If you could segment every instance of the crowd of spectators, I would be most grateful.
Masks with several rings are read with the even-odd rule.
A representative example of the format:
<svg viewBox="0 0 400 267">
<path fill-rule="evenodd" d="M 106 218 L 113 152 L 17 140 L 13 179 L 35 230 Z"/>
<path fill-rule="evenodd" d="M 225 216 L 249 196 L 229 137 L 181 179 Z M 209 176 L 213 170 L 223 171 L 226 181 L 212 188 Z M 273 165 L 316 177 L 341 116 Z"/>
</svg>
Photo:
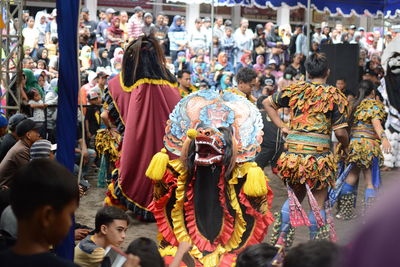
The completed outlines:
<svg viewBox="0 0 400 267">
<path fill-rule="evenodd" d="M 360 80 L 363 74 L 374 76 L 379 80 L 383 75 L 383 69 L 380 65 L 380 57 L 384 48 L 392 39 L 395 33 L 389 32 L 382 37 L 380 31 L 368 32 L 362 27 L 351 26 L 347 28 L 338 23 L 334 27 L 317 25 L 312 27 L 311 38 L 309 42 L 310 51 L 307 53 L 307 26 L 294 26 L 276 25 L 271 22 L 256 25 L 255 29 L 250 29 L 248 20 L 243 18 L 238 27 L 234 27 L 229 19 L 216 18 L 213 28 L 210 18 L 197 18 L 192 25 L 187 25 L 184 17 L 177 15 L 170 21 L 167 15 L 146 13 L 141 7 L 136 7 L 130 17 L 126 11 L 117 12 L 112 8 L 99 10 L 97 21 L 90 19 L 89 9 L 81 9 L 79 28 L 79 57 L 82 88 L 80 102 L 86 105 L 89 92 L 95 90 L 101 98 L 105 85 L 103 78 L 108 78 L 120 73 L 125 44 L 145 34 L 152 34 L 157 38 L 165 53 L 169 70 L 176 75 L 181 71 L 189 73 L 192 87 L 198 88 L 208 88 L 223 90 L 236 85 L 234 77 L 241 68 L 246 67 L 252 68 L 258 73 L 257 86 L 253 93 L 256 97 L 270 94 L 293 82 L 305 79 L 304 60 L 308 55 L 319 51 L 323 44 L 358 44 L 360 48 Z M 58 45 L 56 17 L 57 13 L 54 9 L 50 14 L 40 10 L 33 18 L 27 10 L 23 15 L 24 56 L 23 65 L 26 82 L 21 85 L 24 89 L 22 95 L 23 101 L 33 109 L 34 116 L 39 119 L 45 115 L 39 110 L 54 104 L 55 80 L 58 75 Z M 19 21 L 14 21 L 11 29 L 15 30 Z M 52 93 L 50 99 L 46 99 L 48 93 Z"/>
<path fill-rule="evenodd" d="M 100 118 L 103 93 L 107 86 L 107 80 L 121 72 L 124 48 L 129 42 L 143 35 L 154 35 L 158 40 L 166 56 L 168 69 L 177 76 L 182 97 L 193 90 L 233 90 L 245 86 L 248 91 L 247 97 L 254 102 L 284 88 L 292 83 L 305 80 L 304 60 L 308 55 L 318 52 L 323 44 L 358 44 L 360 49 L 359 63 L 360 79 L 369 79 L 378 85 L 384 74 L 380 61 L 380 57 L 387 44 L 394 38 L 394 32 L 383 35 L 378 31 L 372 33 L 353 25 L 347 28 L 338 23 L 333 27 L 316 25 L 312 28 L 311 40 L 307 40 L 307 28 L 303 26 L 286 27 L 269 22 L 264 25 L 258 24 L 254 29 L 250 29 L 248 20 L 243 18 L 237 28 L 231 21 L 217 18 L 213 26 L 210 18 L 197 18 L 194 25 L 186 25 L 185 18 L 176 14 L 170 23 L 168 16 L 148 13 L 138 6 L 131 15 L 123 11 L 117 12 L 112 8 L 100 10 L 96 21 L 90 19 L 89 10 L 84 7 L 81 11 L 79 30 L 79 54 L 81 85 L 78 102 L 84 106 L 78 115 L 76 154 L 76 175 L 81 158 L 84 158 L 80 186 L 81 191 L 88 189 L 89 185 L 85 178 L 91 168 L 96 168 L 99 164 L 94 145 L 94 139 L 98 130 L 103 126 Z M 26 10 L 23 15 L 23 21 L 13 21 L 11 31 L 15 33 L 18 23 L 22 23 L 24 41 L 23 46 L 22 75 L 13 88 L 14 93 L 19 86 L 23 103 L 22 114 L 18 113 L 10 117 L 0 116 L 0 135 L 4 136 L 0 148 L 0 185 L 4 191 L 8 190 L 10 180 L 21 166 L 28 165 L 20 174 L 20 178 L 28 172 L 34 173 L 38 167 L 29 161 L 37 156 L 50 158 L 57 142 L 56 127 L 58 92 L 57 84 L 59 55 L 56 17 L 58 13 L 54 9 L 50 14 L 40 10 L 34 17 Z M 118 247 L 123 240 L 128 223 L 125 213 L 111 209 L 101 209 L 96 217 L 96 227 L 90 236 L 88 230 L 78 229 L 77 240 L 84 239 L 76 248 L 76 261 L 82 266 L 93 266 L 100 263 L 106 254 L 104 250 L 110 244 Z M 154 252 L 155 243 L 148 239 L 138 239 L 129 246 L 127 252 L 140 257 L 141 266 L 145 266 L 145 261 L 150 260 L 149 266 L 161 266 L 158 254 Z M 273 260 L 277 253 L 275 248 L 258 246 L 246 250 L 238 258 L 238 266 L 250 266 L 243 263 L 258 259 Z M 15 202 L 17 220 L 26 224 L 32 218 L 24 214 L 20 203 Z M 346 80 L 340 77 L 336 82 L 336 86 L 341 89 L 351 98 L 352 94 L 346 86 Z M 58 167 L 42 161 L 46 166 L 60 173 L 60 177 L 69 176 Z M 325 243 L 320 249 L 328 248 L 323 252 L 337 253 L 337 248 Z M 290 264 L 290 255 L 308 246 L 295 249 L 288 254 L 287 261 L 283 266 L 301 266 Z M 181 244 L 181 257 L 191 247 L 187 244 Z M 6 104 L 11 105 L 15 103 L 11 95 L 6 95 Z M 70 196 L 65 196 L 67 205 L 76 192 L 70 188 Z M 37 177 L 31 177 L 33 182 L 46 183 Z M 255 82 L 248 78 L 255 72 Z M 60 180 L 60 188 L 68 186 Z M 44 233 L 53 229 L 38 229 Z M 49 141 L 43 143 L 41 137 Z"/>
</svg>

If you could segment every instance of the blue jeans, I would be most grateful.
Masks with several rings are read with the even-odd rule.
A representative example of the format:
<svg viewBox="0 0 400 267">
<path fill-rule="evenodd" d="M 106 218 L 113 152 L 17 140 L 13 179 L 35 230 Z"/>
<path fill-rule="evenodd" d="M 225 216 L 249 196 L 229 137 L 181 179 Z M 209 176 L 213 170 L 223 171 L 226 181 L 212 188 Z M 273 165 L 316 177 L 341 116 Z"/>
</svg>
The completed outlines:
<svg viewBox="0 0 400 267">
<path fill-rule="evenodd" d="M 80 178 L 81 179 L 85 178 L 89 170 L 89 169 L 93 164 L 96 158 L 96 151 L 92 149 L 88 148 L 87 151 L 88 149 L 89 158 L 87 163 L 83 162 L 82 170 L 82 174 Z M 74 174 L 77 175 L 78 175 L 79 171 L 79 166 L 81 155 L 81 154 L 76 152 L 75 155 L 75 161 L 76 163 L 74 169 Z"/>
</svg>

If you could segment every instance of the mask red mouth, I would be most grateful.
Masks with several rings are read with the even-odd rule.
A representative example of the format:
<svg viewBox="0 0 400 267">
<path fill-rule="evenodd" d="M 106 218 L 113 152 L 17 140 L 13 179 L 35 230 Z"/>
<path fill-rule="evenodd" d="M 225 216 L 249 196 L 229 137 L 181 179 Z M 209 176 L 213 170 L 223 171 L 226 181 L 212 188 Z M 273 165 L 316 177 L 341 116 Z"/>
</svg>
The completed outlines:
<svg viewBox="0 0 400 267">
<path fill-rule="evenodd" d="M 207 166 L 221 163 L 223 158 L 223 150 L 221 145 L 222 143 L 218 136 L 214 136 L 210 137 L 210 136 L 201 135 L 195 138 L 196 153 L 194 163 L 200 166 Z"/>
</svg>

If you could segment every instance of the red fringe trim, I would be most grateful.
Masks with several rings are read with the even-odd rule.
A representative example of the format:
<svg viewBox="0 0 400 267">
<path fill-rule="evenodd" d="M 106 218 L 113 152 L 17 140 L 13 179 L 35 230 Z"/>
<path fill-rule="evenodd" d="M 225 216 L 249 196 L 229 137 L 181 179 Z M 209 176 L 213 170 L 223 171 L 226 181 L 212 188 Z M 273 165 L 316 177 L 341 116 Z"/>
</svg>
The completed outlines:
<svg viewBox="0 0 400 267">
<path fill-rule="evenodd" d="M 166 205 L 171 197 L 173 191 L 176 187 L 176 180 L 168 168 L 164 175 L 163 180 L 167 183 L 171 183 L 168 193 L 166 194 L 156 201 L 152 201 L 148 208 L 154 215 L 159 232 L 160 232 L 165 240 L 173 246 L 178 246 L 179 244 L 176 238 L 172 228 L 168 220 L 168 215 L 165 210 Z"/>
<path fill-rule="evenodd" d="M 219 189 L 219 197 L 220 203 L 224 213 L 223 223 L 222 228 L 219 235 L 212 243 L 203 236 L 201 234 L 197 227 L 195 214 L 194 207 L 194 200 L 193 184 L 195 180 L 195 176 L 189 185 L 188 185 L 186 194 L 187 198 L 187 202 L 184 203 L 185 215 L 186 213 L 185 219 L 187 226 L 188 232 L 194 244 L 198 247 L 200 251 L 213 251 L 217 248 L 218 244 L 226 244 L 229 240 L 234 230 L 233 227 L 233 223 L 234 219 L 229 213 L 225 203 L 226 203 L 224 192 L 225 192 L 224 177 L 224 166 L 221 172 L 219 181 L 218 185 Z"/>
<path fill-rule="evenodd" d="M 271 207 L 273 195 L 271 189 L 267 183 L 268 194 L 267 195 L 268 211 L 264 214 L 259 212 L 252 207 L 245 194 L 243 193 L 243 189 L 240 191 L 239 196 L 240 203 L 246 207 L 246 214 L 250 215 L 250 216 L 254 217 L 255 221 L 252 232 L 245 243 L 242 247 L 235 251 L 235 253 L 239 253 L 248 246 L 261 243 L 264 239 L 266 235 L 268 230 L 268 226 L 275 220 L 271 212 Z"/>
</svg>

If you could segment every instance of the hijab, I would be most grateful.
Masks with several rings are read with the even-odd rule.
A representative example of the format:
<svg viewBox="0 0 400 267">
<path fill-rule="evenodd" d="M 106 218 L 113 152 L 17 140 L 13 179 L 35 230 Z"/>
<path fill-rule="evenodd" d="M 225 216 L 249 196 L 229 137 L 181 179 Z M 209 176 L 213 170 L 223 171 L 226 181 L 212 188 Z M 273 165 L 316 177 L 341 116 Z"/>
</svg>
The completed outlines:
<svg viewBox="0 0 400 267">
<path fill-rule="evenodd" d="M 111 26 L 107 29 L 108 32 L 115 36 L 118 35 L 123 35 L 124 33 L 124 32 L 120 27 L 116 27 L 115 24 L 117 20 L 120 20 L 119 17 L 114 17 L 111 22 Z"/>
<path fill-rule="evenodd" d="M 181 32 L 185 31 L 185 28 L 181 25 L 177 26 L 179 25 L 176 24 L 177 20 L 182 20 L 182 17 L 180 15 L 176 15 L 173 19 L 173 21 L 169 29 L 170 32 Z"/>
<path fill-rule="evenodd" d="M 122 63 L 123 56 L 124 52 L 122 48 L 121 47 L 117 47 L 114 51 L 113 57 L 113 61 L 116 62 Z"/>
<path fill-rule="evenodd" d="M 223 63 L 223 59 L 226 55 L 226 53 L 224 52 L 220 52 L 218 55 L 218 57 L 217 62 L 224 67 L 228 64 L 228 61 L 224 62 Z"/>
<path fill-rule="evenodd" d="M 47 48 L 41 47 L 43 48 L 39 48 L 37 51 L 36 57 L 34 59 L 35 63 L 36 62 L 41 59 L 45 61 L 47 66 L 49 65 L 49 60 L 48 55 L 46 58 L 43 58 L 42 53 L 43 55 L 43 51 L 47 50 L 47 56 L 49 53 L 49 52 Z"/>
<path fill-rule="evenodd" d="M 246 62 L 246 58 L 250 57 L 251 55 L 250 53 L 247 53 L 243 54 L 240 60 L 240 61 L 244 67 L 248 66 L 248 64 Z"/>
<path fill-rule="evenodd" d="M 88 46 L 84 46 L 81 50 L 79 59 L 81 60 L 82 67 L 89 69 L 91 66 L 91 48 Z"/>
<path fill-rule="evenodd" d="M 230 86 L 230 85 L 225 83 L 226 78 L 230 76 L 226 74 L 225 74 L 223 75 L 222 76 L 220 82 L 221 90 L 225 90 L 229 88 Z"/>
<path fill-rule="evenodd" d="M 257 71 L 264 71 L 264 70 L 266 66 L 263 62 L 262 64 L 261 61 L 264 56 L 262 55 L 258 55 L 256 59 L 256 64 L 253 65 L 253 68 Z"/>
<path fill-rule="evenodd" d="M 26 92 L 30 92 L 32 89 L 36 89 L 40 94 L 43 100 L 44 96 L 44 92 L 42 88 L 39 85 L 36 78 L 35 77 L 33 71 L 29 69 L 23 69 L 24 74 L 26 78 Z"/>
<path fill-rule="evenodd" d="M 104 51 L 108 51 L 108 50 L 104 48 L 100 48 L 102 49 L 99 49 L 97 61 L 99 63 L 97 67 L 105 67 L 103 68 L 110 66 L 111 66 L 110 60 L 107 56 L 106 58 L 102 57 L 102 55 Z"/>
</svg>

